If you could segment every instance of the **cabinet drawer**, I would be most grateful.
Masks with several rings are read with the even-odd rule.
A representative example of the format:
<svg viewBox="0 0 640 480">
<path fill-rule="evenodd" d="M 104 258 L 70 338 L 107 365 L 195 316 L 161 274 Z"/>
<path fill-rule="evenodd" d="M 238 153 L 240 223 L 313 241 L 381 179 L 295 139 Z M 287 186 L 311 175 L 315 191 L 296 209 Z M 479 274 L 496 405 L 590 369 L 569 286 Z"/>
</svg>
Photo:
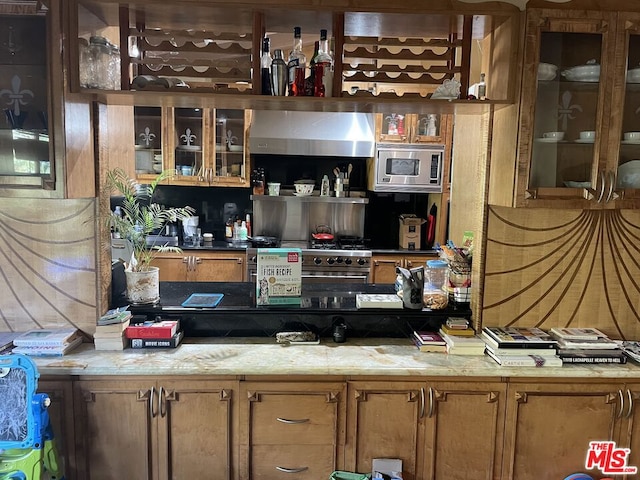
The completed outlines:
<svg viewBox="0 0 640 480">
<path fill-rule="evenodd" d="M 331 445 L 280 445 L 276 446 L 262 446 L 252 447 L 251 479 L 256 480 L 284 479 L 289 478 L 297 480 L 308 480 L 328 479 L 331 472 L 335 471 L 335 447 Z"/>
<path fill-rule="evenodd" d="M 337 413 L 338 403 L 327 401 L 327 394 L 292 394 L 262 393 L 259 401 L 252 404 L 251 439 L 251 445 L 261 445 L 289 443 L 304 444 L 333 444 L 337 436 Z"/>
</svg>

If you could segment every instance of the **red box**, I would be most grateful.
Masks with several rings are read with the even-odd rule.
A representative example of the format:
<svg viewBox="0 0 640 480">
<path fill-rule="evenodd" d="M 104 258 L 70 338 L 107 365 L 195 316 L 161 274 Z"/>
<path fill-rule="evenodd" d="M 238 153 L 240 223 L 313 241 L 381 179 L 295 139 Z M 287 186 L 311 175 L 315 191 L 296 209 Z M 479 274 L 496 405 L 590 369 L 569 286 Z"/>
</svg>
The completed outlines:
<svg viewBox="0 0 640 480">
<path fill-rule="evenodd" d="M 126 338 L 131 339 L 170 339 L 175 335 L 178 330 L 179 325 L 179 321 L 175 320 L 163 320 L 165 321 L 153 322 L 146 322 L 142 324 L 132 325 L 126 328 L 125 333 Z"/>
</svg>

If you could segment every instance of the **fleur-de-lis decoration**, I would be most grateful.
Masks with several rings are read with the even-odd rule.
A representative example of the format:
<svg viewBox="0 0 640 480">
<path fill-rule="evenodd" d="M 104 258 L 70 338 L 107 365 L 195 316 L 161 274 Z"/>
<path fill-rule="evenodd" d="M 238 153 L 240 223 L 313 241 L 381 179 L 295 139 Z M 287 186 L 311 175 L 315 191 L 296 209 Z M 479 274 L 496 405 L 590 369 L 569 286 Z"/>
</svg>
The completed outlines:
<svg viewBox="0 0 640 480">
<path fill-rule="evenodd" d="M 226 145 L 229 150 L 232 144 L 233 145 L 238 139 L 237 137 L 233 135 L 231 130 L 227 130 L 226 132 L 225 141 Z"/>
<path fill-rule="evenodd" d="M 12 107 L 16 116 L 20 116 L 20 105 L 26 106 L 30 103 L 25 97 L 30 96 L 33 100 L 34 94 L 32 91 L 27 89 L 21 90 L 21 80 L 18 75 L 14 75 L 11 80 L 11 89 L 4 89 L 0 90 L 0 97 L 8 96 L 6 104 Z"/>
<path fill-rule="evenodd" d="M 146 126 L 143 133 L 139 134 L 139 136 L 147 147 L 149 147 L 153 140 L 155 139 L 156 135 L 150 131 L 150 127 Z"/>
<path fill-rule="evenodd" d="M 558 112 L 558 119 L 562 121 L 562 126 L 561 131 L 567 131 L 568 120 L 572 120 L 576 118 L 573 114 L 574 110 L 581 112 L 583 111 L 581 106 L 576 104 L 572 105 L 571 103 L 572 99 L 572 95 L 569 91 L 565 91 L 562 95 L 562 103 L 559 107 Z"/>
<path fill-rule="evenodd" d="M 195 143 L 196 137 L 192 132 L 190 128 L 185 129 L 185 134 L 182 134 L 180 138 L 185 144 L 187 146 L 191 146 L 194 141 Z"/>
</svg>

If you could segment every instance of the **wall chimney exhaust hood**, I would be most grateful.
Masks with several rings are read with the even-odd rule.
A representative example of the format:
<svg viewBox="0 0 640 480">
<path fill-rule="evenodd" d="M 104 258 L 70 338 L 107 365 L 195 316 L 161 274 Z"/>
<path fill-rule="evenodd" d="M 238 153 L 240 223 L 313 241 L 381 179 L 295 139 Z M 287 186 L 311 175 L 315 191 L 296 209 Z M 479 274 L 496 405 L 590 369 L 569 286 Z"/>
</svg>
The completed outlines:
<svg viewBox="0 0 640 480">
<path fill-rule="evenodd" d="M 265 154 L 311 156 L 366 157 L 373 157 L 375 148 L 374 125 L 374 114 L 349 112 L 310 112 L 288 111 L 266 111 L 254 110 L 249 136 L 250 154 Z"/>
</svg>

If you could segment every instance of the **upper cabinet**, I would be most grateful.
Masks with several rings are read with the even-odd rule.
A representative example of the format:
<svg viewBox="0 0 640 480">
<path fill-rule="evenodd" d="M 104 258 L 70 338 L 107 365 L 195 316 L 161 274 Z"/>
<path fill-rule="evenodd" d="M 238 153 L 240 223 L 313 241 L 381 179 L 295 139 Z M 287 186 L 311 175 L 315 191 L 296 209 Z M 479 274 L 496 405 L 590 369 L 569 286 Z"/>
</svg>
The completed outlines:
<svg viewBox="0 0 640 480">
<path fill-rule="evenodd" d="M 416 114 L 398 113 L 380 113 L 376 115 L 376 141 L 383 143 L 420 143 L 445 144 L 448 138 L 450 129 L 452 128 L 452 115 L 433 113 Z"/>
<path fill-rule="evenodd" d="M 69 78 L 72 93 L 90 94 L 99 101 L 134 105 L 218 108 L 331 111 L 389 111 L 400 107 L 409 113 L 450 113 L 464 105 L 473 112 L 486 112 L 491 104 L 514 103 L 521 12 L 509 3 L 490 2 L 480 5 L 456 3 L 456 11 L 440 6 L 417 6 L 408 0 L 396 2 L 392 8 L 379 2 L 358 11 L 349 11 L 355 7 L 327 7 L 310 0 L 299 2 L 294 9 L 274 1 L 232 5 L 226 1 L 115 3 L 108 0 L 81 0 L 71 3 L 73 19 L 68 38 L 77 39 L 69 53 Z M 280 96 L 262 95 L 263 70 L 261 64 L 263 37 L 269 37 L 271 57 L 280 49 L 286 62 L 294 42 L 294 27 L 301 27 L 302 52 L 307 57 L 305 75 L 310 83 L 314 46 L 320 38 L 321 29 L 327 30 L 329 48 L 333 56 L 332 80 L 327 96 Z M 469 88 L 480 81 L 480 72 L 487 73 L 487 100 L 467 99 Z M 90 80 L 95 70 L 104 72 L 111 81 L 102 83 Z M 312 92 L 314 88 L 304 88 L 303 93 Z"/>
<path fill-rule="evenodd" d="M 577 208 L 609 208 L 636 207 L 640 194 L 640 170 L 632 160 L 640 156 L 640 89 L 636 83 L 640 81 L 630 68 L 640 63 L 638 16 L 605 12 L 531 9 L 527 13 L 519 144 L 515 202 L 518 206 Z"/>
</svg>

